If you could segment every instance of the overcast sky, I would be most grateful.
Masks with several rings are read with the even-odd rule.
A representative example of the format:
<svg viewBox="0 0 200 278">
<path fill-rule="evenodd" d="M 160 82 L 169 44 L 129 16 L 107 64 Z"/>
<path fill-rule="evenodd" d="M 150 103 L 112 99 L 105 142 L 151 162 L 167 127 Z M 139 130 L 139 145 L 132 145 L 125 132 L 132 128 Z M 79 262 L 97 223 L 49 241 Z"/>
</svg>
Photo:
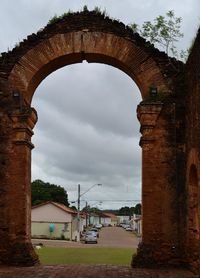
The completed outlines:
<svg viewBox="0 0 200 278">
<path fill-rule="evenodd" d="M 136 108 L 141 99 L 140 92 L 132 79 L 118 69 L 106 65 L 96 64 L 85 63 L 68 66 L 58 70 L 47 77 L 38 87 L 33 98 L 32 106 L 38 111 L 39 120 L 34 130 L 33 142 L 36 146 L 32 153 L 32 180 L 39 179 L 64 186 L 68 193 L 70 202 L 77 199 L 77 184 L 81 183 L 81 192 L 83 193 L 94 184 L 101 183 L 101 187 L 96 186 L 82 197 L 82 207 L 87 199 L 89 204 L 103 208 L 118 208 L 125 205 L 134 206 L 141 198 L 141 150 L 138 144 L 140 136 L 139 131 L 139 124 L 136 117 Z M 90 0 L 86 1 L 76 0 L 71 1 L 63 0 L 1 0 L 0 19 L 0 52 L 6 51 L 30 34 L 36 32 L 47 24 L 48 20 L 56 14 L 60 15 L 69 10 L 78 11 L 86 4 L 90 10 L 97 6 L 107 11 L 110 16 L 121 20 L 126 24 L 135 22 L 141 25 L 145 21 L 152 20 L 159 15 L 163 15 L 170 10 L 174 10 L 176 15 L 183 18 L 182 29 L 184 36 L 178 44 L 179 49 L 185 49 L 189 47 L 200 23 L 200 0 L 179 0 L 175 1 L 169 0 L 142 0 L 138 1 L 130 0 L 104 0 L 98 1 Z"/>
</svg>

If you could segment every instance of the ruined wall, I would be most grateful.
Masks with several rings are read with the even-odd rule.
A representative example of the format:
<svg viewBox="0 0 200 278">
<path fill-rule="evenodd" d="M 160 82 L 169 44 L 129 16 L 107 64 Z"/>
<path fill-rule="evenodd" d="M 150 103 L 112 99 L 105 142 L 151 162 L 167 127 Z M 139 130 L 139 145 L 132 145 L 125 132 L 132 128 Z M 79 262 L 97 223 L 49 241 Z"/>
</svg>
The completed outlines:
<svg viewBox="0 0 200 278">
<path fill-rule="evenodd" d="M 187 129 L 186 138 L 186 152 L 187 158 L 186 181 L 186 233 L 187 237 L 186 242 L 186 252 L 188 256 L 188 260 L 191 267 L 196 269 L 200 269 L 200 200 L 200 50 L 200 28 L 199 30 L 193 48 L 188 60 L 186 67 L 186 86 L 187 90 L 186 107 L 186 119 L 187 117 L 186 125 Z"/>
<path fill-rule="evenodd" d="M 30 238 L 30 212 L 31 150 L 33 146 L 31 142 L 32 130 L 37 120 L 37 116 L 34 110 L 30 107 L 31 99 L 38 84 L 49 74 L 60 67 L 86 60 L 90 62 L 104 63 L 121 69 L 135 81 L 140 89 L 143 99 L 138 110 L 138 117 L 140 121 L 142 137 L 140 143 L 143 150 L 142 172 L 143 224 L 143 237 L 137 257 L 133 261 L 133 266 L 146 266 L 151 267 L 161 265 L 180 265 L 182 251 L 179 238 L 185 243 L 185 235 L 182 231 L 183 224 L 179 224 L 185 216 L 181 208 L 184 203 L 185 183 L 185 127 L 185 89 L 183 79 L 184 64 L 159 51 L 123 24 L 101 16 L 92 12 L 88 13 L 77 13 L 58 20 L 37 33 L 30 36 L 8 53 L 2 53 L 0 60 L 0 113 L 1 117 L 0 130 L 0 138 L 5 143 L 0 146 L 2 166 L 0 170 L 1 191 L 0 198 L 1 209 L 0 214 L 0 263 L 31 265 L 37 263 L 37 257 L 33 254 Z M 151 99 L 149 89 L 156 86 L 158 94 L 155 98 Z M 197 184 L 195 177 L 192 184 Z"/>
</svg>

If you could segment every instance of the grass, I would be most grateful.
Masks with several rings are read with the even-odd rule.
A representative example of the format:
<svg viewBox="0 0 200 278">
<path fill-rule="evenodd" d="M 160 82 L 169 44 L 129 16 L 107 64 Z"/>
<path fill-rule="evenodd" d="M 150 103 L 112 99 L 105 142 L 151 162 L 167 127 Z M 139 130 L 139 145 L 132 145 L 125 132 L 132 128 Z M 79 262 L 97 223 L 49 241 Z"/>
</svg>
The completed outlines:
<svg viewBox="0 0 200 278">
<path fill-rule="evenodd" d="M 137 251 L 131 248 L 68 248 L 48 247 L 44 247 L 36 251 L 39 256 L 40 260 L 42 264 L 102 264 L 123 265 L 130 265 L 132 256 L 135 252 Z"/>
</svg>

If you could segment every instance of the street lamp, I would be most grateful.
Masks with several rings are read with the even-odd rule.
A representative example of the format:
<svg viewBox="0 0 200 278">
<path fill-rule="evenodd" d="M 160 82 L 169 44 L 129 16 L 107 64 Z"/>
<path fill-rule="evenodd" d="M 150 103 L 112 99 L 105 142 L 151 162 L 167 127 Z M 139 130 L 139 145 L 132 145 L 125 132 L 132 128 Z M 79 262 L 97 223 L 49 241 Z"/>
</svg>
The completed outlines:
<svg viewBox="0 0 200 278">
<path fill-rule="evenodd" d="M 87 190 L 81 194 L 80 193 L 80 184 L 78 184 L 78 203 L 77 201 L 78 205 L 77 217 L 78 219 L 78 228 L 77 226 L 78 234 L 77 241 L 80 241 L 80 198 L 94 187 L 97 186 L 102 186 L 102 184 L 95 184 L 93 185 Z"/>
</svg>

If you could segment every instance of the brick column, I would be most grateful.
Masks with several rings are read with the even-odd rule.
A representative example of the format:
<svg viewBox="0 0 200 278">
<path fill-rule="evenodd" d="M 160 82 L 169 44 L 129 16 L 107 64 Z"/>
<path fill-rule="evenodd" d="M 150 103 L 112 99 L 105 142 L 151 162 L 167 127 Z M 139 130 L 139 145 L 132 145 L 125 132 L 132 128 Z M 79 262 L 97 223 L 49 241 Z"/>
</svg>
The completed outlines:
<svg viewBox="0 0 200 278">
<path fill-rule="evenodd" d="M 37 115 L 34 109 L 22 107 L 24 108 L 15 110 L 7 116 L 7 123 L 9 123 L 8 134 L 4 139 L 6 143 L 4 153 L 4 170 L 1 174 L 2 189 L 4 192 L 4 197 L 2 200 L 2 210 L 0 214 L 0 218 L 4 222 L 0 229 L 0 261 L 2 264 L 15 265 L 33 265 L 38 263 L 38 258 L 34 251 L 31 242 L 31 150 L 33 146 L 31 142 L 31 137 L 33 134 L 32 130 L 37 120 Z"/>
<path fill-rule="evenodd" d="M 175 130 L 172 124 L 173 110 L 173 105 L 165 105 L 160 102 L 142 102 L 138 107 L 137 113 L 141 126 L 141 130 L 142 136 L 140 142 L 142 149 L 142 216 L 143 222 L 142 237 L 142 241 L 138 248 L 137 256 L 133 257 L 132 264 L 133 267 L 156 267 L 160 265 L 178 264 L 177 260 L 179 251 L 177 239 L 177 228 L 178 230 L 177 217 L 174 202 L 176 202 L 176 180 L 174 176 L 176 164 L 173 140 L 175 139 L 174 134 Z"/>
</svg>

